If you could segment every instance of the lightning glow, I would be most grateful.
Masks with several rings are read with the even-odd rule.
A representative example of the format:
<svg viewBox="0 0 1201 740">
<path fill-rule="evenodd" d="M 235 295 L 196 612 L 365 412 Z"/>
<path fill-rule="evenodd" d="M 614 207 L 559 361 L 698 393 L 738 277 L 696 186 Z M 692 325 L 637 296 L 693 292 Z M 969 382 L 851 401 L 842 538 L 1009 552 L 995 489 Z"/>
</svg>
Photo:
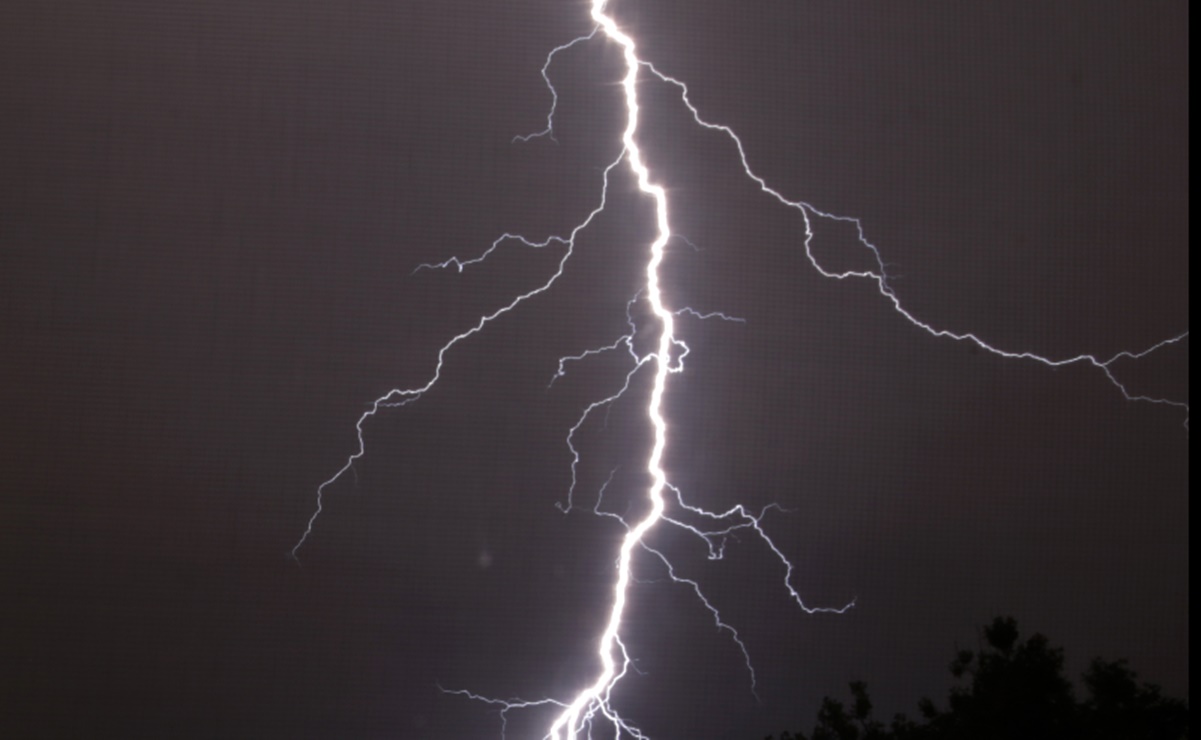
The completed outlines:
<svg viewBox="0 0 1201 740">
<path fill-rule="evenodd" d="M 805 226 L 804 249 L 809 263 L 823 277 L 839 280 L 855 278 L 872 281 L 885 301 L 904 320 L 934 337 L 970 343 L 1000 358 L 1036 362 L 1051 368 L 1077 364 L 1095 367 L 1126 400 L 1180 408 L 1188 428 L 1188 402 L 1134 393 L 1113 373 L 1118 360 L 1136 360 L 1188 338 L 1188 330 L 1140 350 L 1120 352 L 1108 358 L 1086 354 L 1057 358 L 994 346 L 976 334 L 938 328 L 907 310 L 890 284 L 879 249 L 867 239 L 860 220 L 823 211 L 806 202 L 785 197 L 751 169 L 743 142 L 730 127 L 706 121 L 689 98 L 688 86 L 639 57 L 635 41 L 605 12 L 605 0 L 593 0 L 590 11 L 595 30 L 550 50 L 540 71 L 552 98 L 544 130 L 512 139 L 519 143 L 545 137 L 554 140 L 554 119 L 559 99 L 549 73 L 557 54 L 599 38 L 620 48 L 626 71 L 620 82 L 626 109 L 621 154 L 602 170 L 599 204 L 569 234 L 537 240 L 505 232 L 477 257 L 419 265 L 415 271 L 453 268 L 459 272 L 485 261 L 503 244 L 513 242 L 536 249 L 554 246 L 564 249 L 555 271 L 545 282 L 515 297 L 445 343 L 437 353 L 432 374 L 422 386 L 390 390 L 372 402 L 356 423 L 358 447 L 332 476 L 318 486 L 316 508 L 291 553 L 294 558 L 310 536 L 323 510 L 323 495 L 366 453 L 363 424 L 381 410 L 416 402 L 439 381 L 450 350 L 515 309 L 553 288 L 575 250 L 576 238 L 605 209 L 610 175 L 616 166 L 627 166 L 643 195 L 654 203 L 655 235 L 647 246 L 643 286 L 627 304 L 629 332 L 610 343 L 561 358 L 549 384 L 566 375 L 568 366 L 600 354 L 625 350 L 632 365 L 613 394 L 588 404 L 564 437 L 570 456 L 571 483 L 564 500 L 556 504 L 564 513 L 573 510 L 580 457 L 574 437 L 595 411 L 609 408 L 627 393 L 635 376 L 648 371 L 653 374 L 645 414 L 653 433 L 644 468 L 651 481 L 644 494 L 648 512 L 634 522 L 602 509 L 603 496 L 614 475 L 599 490 L 592 513 L 617 519 L 625 530 L 618 550 L 607 620 L 595 641 L 596 672 L 583 689 L 569 698 L 495 700 L 464 689 L 442 689 L 499 708 L 502 736 L 510 712 L 551 707 L 557 712 L 543 738 L 567 740 L 590 736 L 607 726 L 615 739 L 648 737 L 613 705 L 614 689 L 634 667 L 623 640 L 635 560 L 640 552 L 661 561 L 671 582 L 689 588 L 712 616 L 716 627 L 734 642 L 744 657 L 752 693 L 756 686 L 752 659 L 736 628 L 726 623 L 695 581 L 677 575 L 667 555 L 648 544 L 648 535 L 661 524 L 674 526 L 704 540 L 711 560 L 723 558 L 726 541 L 737 533 L 754 533 L 780 561 L 783 588 L 803 612 L 845 612 L 854 603 L 820 608 L 806 604 L 792 584 L 793 565 L 761 526 L 765 516 L 781 508 L 772 504 L 755 513 L 739 504 L 723 512 L 710 512 L 687 503 L 683 492 L 671 483 L 661 463 L 669 444 L 669 422 L 662 407 L 672 374 L 682 373 L 689 348 L 677 334 L 677 319 L 744 321 L 720 312 L 673 306 L 663 293 L 660 280 L 667 244 L 673 239 L 687 240 L 671 231 L 668 195 L 649 169 L 639 145 L 639 75 L 644 73 L 676 89 L 697 126 L 723 133 L 735 147 L 744 173 L 766 195 L 801 214 Z M 876 269 L 835 271 L 822 266 L 812 249 L 816 223 L 823 220 L 854 224 L 860 244 L 872 253 Z M 632 317 L 633 305 L 645 300 L 655 321 L 653 350 L 641 355 L 634 347 L 638 330 Z"/>
</svg>

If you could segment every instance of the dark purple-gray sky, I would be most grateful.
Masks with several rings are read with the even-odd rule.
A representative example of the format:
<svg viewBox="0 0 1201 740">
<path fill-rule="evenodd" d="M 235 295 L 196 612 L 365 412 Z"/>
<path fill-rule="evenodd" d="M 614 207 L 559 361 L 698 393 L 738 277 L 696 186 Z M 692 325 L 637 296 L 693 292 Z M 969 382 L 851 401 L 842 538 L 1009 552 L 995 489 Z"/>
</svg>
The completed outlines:
<svg viewBox="0 0 1201 740">
<path fill-rule="evenodd" d="M 508 249 L 468 273 L 410 273 L 420 263 L 480 252 L 501 233 L 564 234 L 598 203 L 601 169 L 617 154 L 619 56 L 599 39 L 562 54 L 549 72 L 560 92 L 556 142 L 510 143 L 543 126 L 550 99 L 538 72 L 548 50 L 590 30 L 583 2 L 454 3 L 245 1 L 204 3 L 8 3 L 0 13 L 0 461 L 0 733 L 11 736 L 496 738 L 501 726 L 491 708 L 440 694 L 437 684 L 502 697 L 565 697 L 586 679 L 620 530 L 613 520 L 558 512 L 571 472 L 564 435 L 585 404 L 616 389 L 625 367 L 605 359 L 578 366 L 547 391 L 558 357 L 610 342 L 622 332 L 652 223 L 626 175 L 614 177 L 608 210 L 587 230 L 557 288 L 448 354 L 442 382 L 416 405 L 377 416 L 366 427 L 368 457 L 334 488 L 298 567 L 286 557 L 314 507 L 315 490 L 355 448 L 353 422 L 386 389 L 424 384 L 444 341 L 550 274 L 560 252 Z M 1074 675 L 1095 655 L 1120 657 L 1176 695 L 1188 696 L 1188 433 L 1179 410 L 1125 402 L 1099 372 L 1008 361 L 924 334 L 901 319 L 869 283 L 822 281 L 802 256 L 803 223 L 744 179 L 729 140 L 693 126 L 671 87 L 646 81 L 642 147 L 670 195 L 675 242 L 664 270 L 670 303 L 744 316 L 746 325 L 680 320 L 692 350 L 666 401 L 674 432 L 665 465 L 691 501 L 714 508 L 780 503 L 764 525 L 797 566 L 793 584 L 812 605 L 859 604 L 844 616 L 807 616 L 790 603 L 770 551 L 744 536 L 711 564 L 698 543 L 666 534 L 657 540 L 741 633 L 759 672 L 757 703 L 738 652 L 686 589 L 671 586 L 649 559 L 638 568 L 628 644 L 640 670 L 619 692 L 629 717 L 657 738 L 750 738 L 811 724 L 821 698 L 862 677 L 884 717 L 946 692 L 954 647 L 976 645 L 976 627 L 1003 613 L 1065 645 Z M 696 3 L 626 0 L 613 8 L 650 62 L 688 83 L 703 115 L 739 131 L 753 167 L 784 195 L 862 219 L 906 305 L 931 324 L 1056 357 L 1143 348 L 1188 329 L 1188 5 L 1184 3 Z M 579 501 L 588 507 L 613 468 L 609 507 L 637 506 L 647 436 L 636 385 L 630 398 L 582 429 Z M 1114 370 L 1137 391 L 1188 399 L 1188 343 Z M 814 245 L 833 268 L 862 264 L 848 233 L 824 224 Z M 512 715 L 510 737 L 532 736 L 543 714 Z"/>
</svg>

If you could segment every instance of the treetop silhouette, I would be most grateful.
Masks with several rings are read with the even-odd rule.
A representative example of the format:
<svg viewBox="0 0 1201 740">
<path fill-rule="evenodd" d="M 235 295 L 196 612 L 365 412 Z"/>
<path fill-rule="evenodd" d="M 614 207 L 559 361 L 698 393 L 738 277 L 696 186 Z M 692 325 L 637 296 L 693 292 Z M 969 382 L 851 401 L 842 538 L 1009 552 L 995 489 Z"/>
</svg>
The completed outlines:
<svg viewBox="0 0 1201 740">
<path fill-rule="evenodd" d="M 1039 633 L 1022 641 L 1015 619 L 1000 616 L 982 630 L 985 644 L 979 651 L 960 650 L 950 664 L 950 672 L 959 683 L 949 691 L 946 709 L 927 698 L 919 702 L 920 721 L 898 713 L 887 726 L 873 717 L 870 697 L 863 681 L 850 682 L 851 707 L 827 696 L 823 701 L 812 733 L 784 733 L 779 740 L 1168 740 L 1188 738 L 1188 706 L 1184 700 L 1165 697 L 1158 686 L 1142 682 L 1124 660 L 1094 659 L 1082 677 L 1086 698 L 1077 701 L 1073 685 L 1064 674 L 1064 653 Z"/>
</svg>

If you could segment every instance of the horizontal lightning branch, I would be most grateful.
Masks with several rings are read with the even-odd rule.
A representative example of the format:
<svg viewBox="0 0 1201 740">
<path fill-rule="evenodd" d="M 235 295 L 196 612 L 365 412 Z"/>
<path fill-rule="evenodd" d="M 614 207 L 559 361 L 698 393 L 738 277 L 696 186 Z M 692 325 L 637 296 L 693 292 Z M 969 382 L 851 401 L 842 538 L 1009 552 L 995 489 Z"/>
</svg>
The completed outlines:
<svg viewBox="0 0 1201 740">
<path fill-rule="evenodd" d="M 507 716 L 510 711 L 551 706 L 561 707 L 565 706 L 562 702 L 550 698 L 530 701 L 518 699 L 501 700 L 479 695 L 467 690 L 459 689 L 449 689 L 439 686 L 439 690 L 446 694 L 462 696 L 475 701 L 500 707 L 498 713 L 501 718 L 501 736 L 504 740 L 507 727 Z"/>
<path fill-rule="evenodd" d="M 1188 427 L 1189 403 L 1184 401 L 1133 393 L 1113 373 L 1112 365 L 1120 359 L 1139 359 L 1189 338 L 1188 329 L 1139 351 L 1122 351 L 1106 359 L 1090 354 L 1054 358 L 1027 351 L 1008 350 L 995 346 L 974 333 L 968 332 L 959 333 L 939 328 L 919 318 L 904 307 L 899 297 L 889 284 L 883 260 L 877 246 L 867 239 L 862 222 L 858 218 L 838 215 L 820 210 L 807 202 L 790 200 L 773 188 L 751 169 L 743 142 L 730 127 L 704 120 L 689 97 L 687 84 L 660 71 L 652 64 L 642 60 L 641 65 L 657 78 L 678 88 L 681 99 L 699 126 L 724 133 L 735 144 L 744 174 L 758 185 L 761 191 L 801 214 L 805 225 L 804 249 L 807 259 L 816 271 L 824 277 L 836 279 L 860 278 L 874 281 L 878 290 L 909 323 L 935 337 L 970 342 L 986 352 L 1009 359 L 1030 360 L 1053 368 L 1082 363 L 1098 368 L 1126 400 L 1171 406 L 1182 410 L 1185 414 L 1184 425 Z M 872 253 L 878 269 L 862 271 L 831 271 L 820 264 L 811 247 L 814 236 L 813 220 L 818 218 L 854 224 L 860 244 Z"/>
</svg>

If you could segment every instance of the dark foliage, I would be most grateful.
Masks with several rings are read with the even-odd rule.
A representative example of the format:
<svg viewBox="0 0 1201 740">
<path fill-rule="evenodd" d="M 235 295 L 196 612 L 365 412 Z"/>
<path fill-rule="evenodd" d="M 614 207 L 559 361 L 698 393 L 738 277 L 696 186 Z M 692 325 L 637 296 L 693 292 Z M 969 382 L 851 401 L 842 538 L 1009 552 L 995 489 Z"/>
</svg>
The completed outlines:
<svg viewBox="0 0 1201 740">
<path fill-rule="evenodd" d="M 824 698 L 811 734 L 785 732 L 778 740 L 1086 740 L 1180 740 L 1188 737 L 1188 709 L 1186 701 L 1165 697 L 1158 686 L 1141 682 L 1125 661 L 1094 660 L 1082 678 L 1087 697 L 1078 702 L 1072 683 L 1065 677 L 1063 651 L 1038 633 L 1021 642 L 1015 619 L 999 617 L 983 630 L 985 646 L 978 651 L 960 650 L 949 667 L 958 684 L 950 690 L 945 710 L 929 699 L 919 701 L 920 721 L 898 714 L 888 726 L 872 718 L 872 705 L 864 681 L 851 682 L 851 707 L 829 697 Z"/>
</svg>

